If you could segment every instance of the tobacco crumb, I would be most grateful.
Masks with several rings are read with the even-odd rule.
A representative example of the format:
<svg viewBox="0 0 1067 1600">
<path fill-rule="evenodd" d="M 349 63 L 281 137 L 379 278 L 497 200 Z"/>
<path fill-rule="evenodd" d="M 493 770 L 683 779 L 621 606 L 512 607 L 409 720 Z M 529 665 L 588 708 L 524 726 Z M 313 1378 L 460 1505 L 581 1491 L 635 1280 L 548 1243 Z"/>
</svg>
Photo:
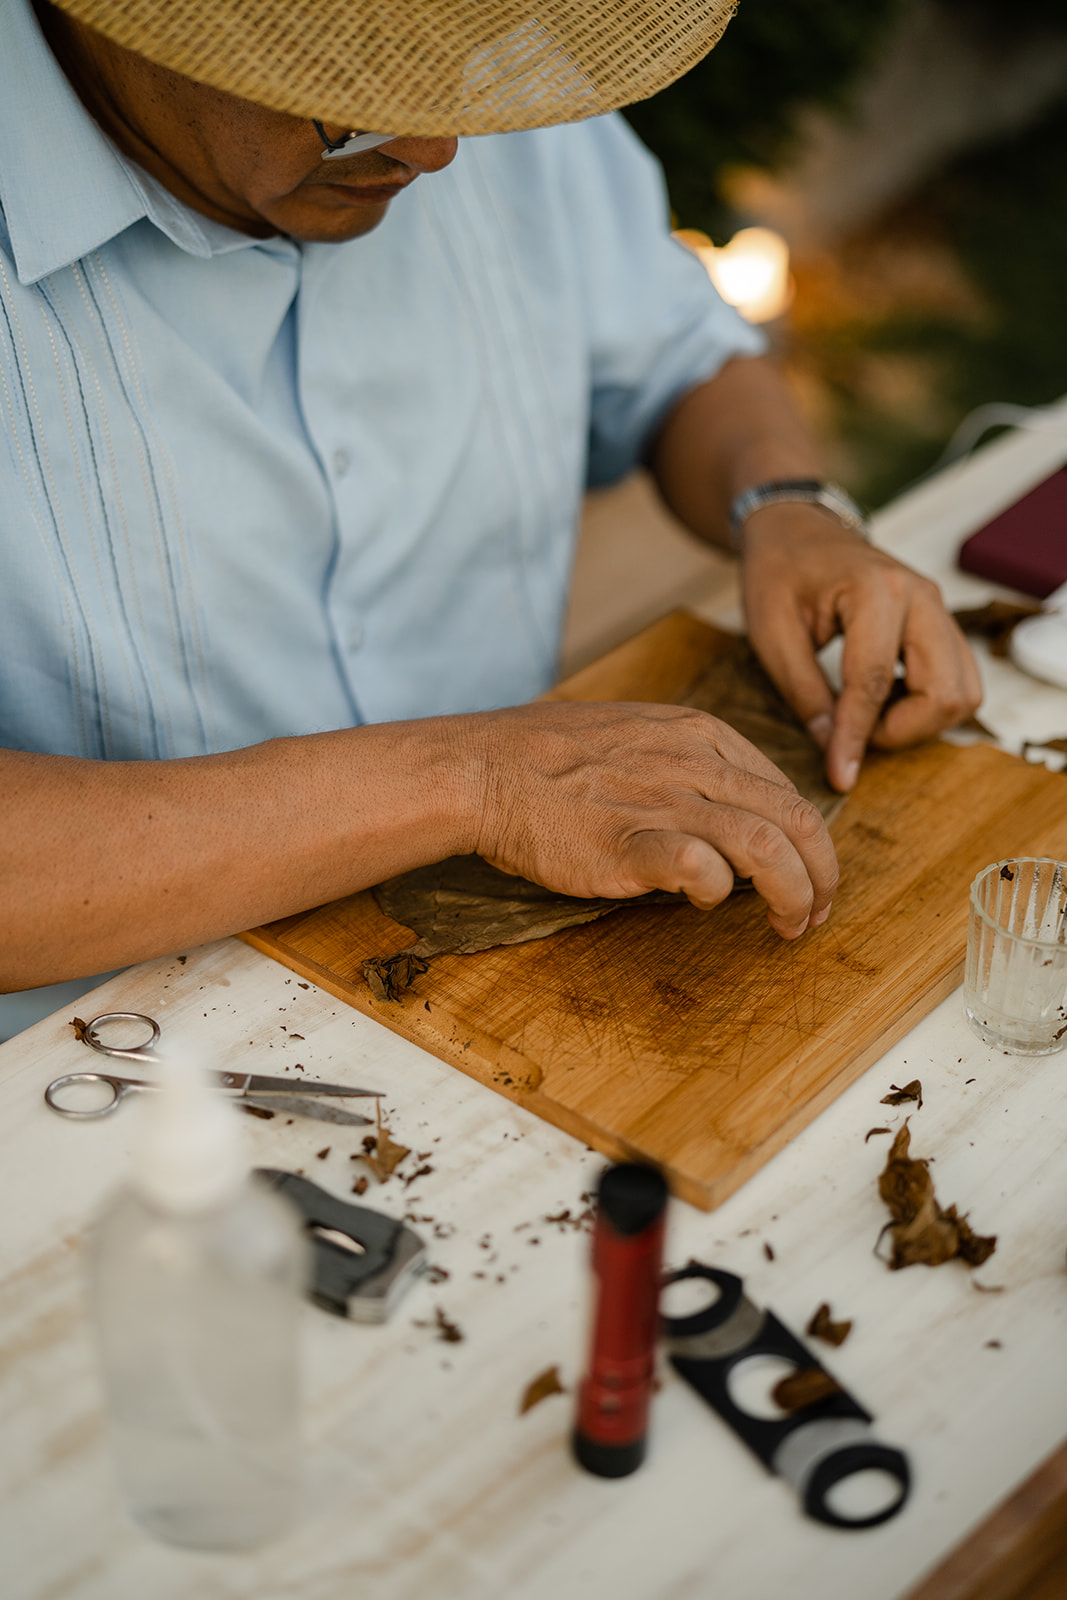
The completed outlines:
<svg viewBox="0 0 1067 1600">
<path fill-rule="evenodd" d="M 880 1103 L 895 1106 L 908 1102 L 917 1101 L 917 1109 L 922 1109 L 923 1101 L 921 1080 L 915 1079 L 902 1087 L 891 1083 L 891 1093 L 883 1097 Z"/>
<path fill-rule="evenodd" d="M 488 1275 L 483 1271 L 476 1271 L 471 1275 L 476 1279 L 480 1279 L 484 1280 Z"/>
<path fill-rule="evenodd" d="M 420 1166 L 414 1171 L 403 1179 L 405 1186 L 409 1186 L 421 1177 L 433 1173 L 434 1169 L 432 1165 L 425 1164 Z"/>
<path fill-rule="evenodd" d="M 567 1392 L 560 1379 L 558 1365 L 552 1365 L 533 1378 L 523 1392 L 519 1408 L 519 1415 L 524 1415 L 542 1401 L 555 1394 L 563 1394 Z"/>
<path fill-rule="evenodd" d="M 324 1160 L 329 1156 L 331 1149 L 330 1145 L 316 1152 L 316 1158 L 320 1160 Z"/>
<path fill-rule="evenodd" d="M 811 1406 L 841 1391 L 841 1385 L 826 1370 L 816 1367 L 798 1369 L 780 1380 L 771 1391 L 773 1400 L 783 1411 L 792 1412 Z"/>
<path fill-rule="evenodd" d="M 541 1241 L 538 1236 L 532 1236 L 525 1242 L 529 1245 L 535 1246 L 539 1245 Z"/>
<path fill-rule="evenodd" d="M 82 1019 L 76 1016 L 71 1020 L 70 1025 L 73 1028 L 76 1042 L 85 1042 L 88 1027 L 87 1023 Z"/>
<path fill-rule="evenodd" d="M 304 1043 L 304 1036 L 300 1034 L 294 1032 L 289 1034 L 289 1040 L 298 1040 Z"/>
<path fill-rule="evenodd" d="M 577 1232 L 585 1230 L 592 1226 L 595 1220 L 592 1207 L 586 1206 L 582 1211 L 576 1214 L 572 1213 L 569 1207 L 562 1210 L 558 1213 L 545 1215 L 542 1220 L 545 1225 L 557 1225 L 561 1233 L 570 1229 Z M 519 1224 L 515 1231 L 531 1225 L 529 1224 Z"/>
<path fill-rule="evenodd" d="M 307 983 L 298 981 L 297 986 L 307 991 L 311 986 Z"/>
<path fill-rule="evenodd" d="M 872 1136 L 887 1134 L 892 1130 L 888 1127 L 873 1127 L 865 1134 L 864 1143 L 866 1144 Z"/>
<path fill-rule="evenodd" d="M 430 1012 L 431 1009 L 429 1001 L 424 1001 L 424 1008 L 426 1012 Z"/>
<path fill-rule="evenodd" d="M 888 1266 L 893 1271 L 918 1263 L 935 1266 L 957 1257 L 970 1267 L 981 1266 L 996 1249 L 996 1236 L 979 1236 L 974 1233 L 965 1215 L 960 1217 L 955 1204 L 943 1209 L 937 1201 L 927 1159 L 910 1158 L 910 1132 L 907 1119 L 896 1135 L 879 1180 L 879 1193 L 890 1212 L 891 1220 L 885 1227 L 893 1242 Z"/>
<path fill-rule="evenodd" d="M 179 964 L 184 966 L 186 963 L 188 958 L 185 954 L 180 955 L 176 958 Z"/>
<path fill-rule="evenodd" d="M 442 1342 L 455 1343 L 462 1342 L 465 1336 L 459 1326 L 448 1317 L 442 1308 L 438 1305 L 435 1309 L 435 1322 L 438 1332 L 437 1336 Z"/>
<path fill-rule="evenodd" d="M 766 1258 L 769 1262 L 773 1262 L 775 1259 L 775 1252 L 771 1244 L 767 1242 L 763 1242 L 763 1251 Z"/>
<path fill-rule="evenodd" d="M 832 1321 L 830 1304 L 823 1302 L 816 1310 L 806 1327 L 807 1334 L 835 1347 L 843 1344 L 850 1334 L 853 1325 L 852 1320 Z"/>
<path fill-rule="evenodd" d="M 999 875 L 1002 880 L 1010 882 L 1014 881 L 1014 874 L 1006 865 L 1001 867 Z"/>
<path fill-rule="evenodd" d="M 432 1264 L 425 1269 L 425 1276 L 430 1283 L 437 1284 L 446 1281 L 450 1278 L 450 1273 L 445 1268 Z"/>
<path fill-rule="evenodd" d="M 977 1081 L 974 1077 L 965 1080 L 965 1086 Z"/>
<path fill-rule="evenodd" d="M 455 1226 L 449 1223 L 438 1222 L 433 1225 L 433 1236 L 439 1240 L 446 1240 L 452 1237 L 455 1232 Z"/>
<path fill-rule="evenodd" d="M 248 1115 L 256 1117 L 264 1120 L 269 1120 L 273 1119 L 276 1113 L 272 1110 L 265 1108 L 251 1105 L 243 1101 L 239 1101 L 242 1110 Z"/>
<path fill-rule="evenodd" d="M 995 1339 L 985 1341 L 985 1348 L 996 1349 L 1003 1349 L 1002 1341 Z"/>
<path fill-rule="evenodd" d="M 303 1072 L 305 1071 L 303 1064 L 299 1063 L 294 1063 L 294 1070 L 297 1070 Z"/>
<path fill-rule="evenodd" d="M 369 1181 L 366 1176 L 360 1176 L 352 1185 L 352 1193 L 362 1196 L 367 1190 L 369 1186 Z"/>
</svg>

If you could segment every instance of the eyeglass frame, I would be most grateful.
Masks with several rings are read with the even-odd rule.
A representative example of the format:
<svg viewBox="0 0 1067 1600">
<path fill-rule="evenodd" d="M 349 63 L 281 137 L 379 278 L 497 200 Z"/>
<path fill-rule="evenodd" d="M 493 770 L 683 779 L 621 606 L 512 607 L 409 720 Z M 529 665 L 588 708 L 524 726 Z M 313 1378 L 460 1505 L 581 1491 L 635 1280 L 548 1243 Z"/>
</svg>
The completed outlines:
<svg viewBox="0 0 1067 1600">
<path fill-rule="evenodd" d="M 352 130 L 337 140 L 332 140 L 326 135 L 322 122 L 316 119 L 310 119 L 324 147 L 321 160 L 330 160 L 371 150 L 394 140 L 400 136 L 392 134 L 383 134 L 357 130 Z"/>
</svg>

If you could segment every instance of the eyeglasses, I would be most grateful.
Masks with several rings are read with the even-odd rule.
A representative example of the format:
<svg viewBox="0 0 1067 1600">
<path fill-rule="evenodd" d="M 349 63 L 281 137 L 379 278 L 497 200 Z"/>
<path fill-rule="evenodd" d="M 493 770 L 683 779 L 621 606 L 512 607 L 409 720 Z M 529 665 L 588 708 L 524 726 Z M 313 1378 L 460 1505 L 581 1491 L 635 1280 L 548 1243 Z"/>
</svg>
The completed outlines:
<svg viewBox="0 0 1067 1600">
<path fill-rule="evenodd" d="M 327 135 L 320 121 L 312 119 L 312 123 L 324 147 L 322 159 L 329 160 L 370 150 L 392 141 L 399 136 L 392 134 L 384 134 L 354 130 L 349 132 L 339 139 L 331 140 Z"/>
</svg>

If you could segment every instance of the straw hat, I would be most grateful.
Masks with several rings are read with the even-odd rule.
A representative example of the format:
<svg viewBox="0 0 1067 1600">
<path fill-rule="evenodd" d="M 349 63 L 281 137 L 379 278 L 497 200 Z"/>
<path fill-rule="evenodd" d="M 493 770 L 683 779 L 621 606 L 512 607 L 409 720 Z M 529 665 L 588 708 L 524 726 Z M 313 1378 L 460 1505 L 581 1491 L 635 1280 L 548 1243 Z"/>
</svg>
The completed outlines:
<svg viewBox="0 0 1067 1600">
<path fill-rule="evenodd" d="M 685 72 L 717 43 L 735 9 L 736 0 L 55 0 L 65 12 L 126 48 L 188 77 L 273 109 L 310 118 L 407 135 L 464 135 L 507 131 L 579 120 L 649 96 Z"/>
</svg>

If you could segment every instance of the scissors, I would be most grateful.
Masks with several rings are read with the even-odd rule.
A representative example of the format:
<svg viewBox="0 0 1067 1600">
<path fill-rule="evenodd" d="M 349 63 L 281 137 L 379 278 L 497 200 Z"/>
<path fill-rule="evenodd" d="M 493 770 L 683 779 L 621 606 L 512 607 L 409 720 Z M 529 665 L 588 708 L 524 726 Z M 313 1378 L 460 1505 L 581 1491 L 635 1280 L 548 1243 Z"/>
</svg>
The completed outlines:
<svg viewBox="0 0 1067 1600">
<path fill-rule="evenodd" d="M 343 1125 L 371 1125 L 369 1118 L 320 1103 L 311 1096 L 378 1097 L 384 1092 L 334 1084 L 298 1081 L 288 1077 L 221 1071 L 210 1074 L 217 1085 L 247 1106 L 270 1115 L 280 1111 Z M 44 1096 L 48 1106 L 59 1114 L 76 1120 L 92 1120 L 111 1115 L 128 1095 L 158 1087 L 148 1080 L 120 1077 L 106 1072 L 84 1071 L 61 1075 L 48 1084 Z M 152 1063 L 161 1060 L 155 1049 L 161 1031 L 157 1021 L 141 1013 L 114 1012 L 101 1014 L 79 1027 L 78 1038 L 107 1058 Z M 151 1031 L 143 1042 L 127 1049 L 109 1045 L 98 1036 L 99 1027 L 117 1022 L 142 1023 Z M 63 1098 L 65 1089 L 86 1084 L 102 1085 L 111 1090 L 111 1097 L 100 1106 L 81 1110 Z"/>
</svg>

